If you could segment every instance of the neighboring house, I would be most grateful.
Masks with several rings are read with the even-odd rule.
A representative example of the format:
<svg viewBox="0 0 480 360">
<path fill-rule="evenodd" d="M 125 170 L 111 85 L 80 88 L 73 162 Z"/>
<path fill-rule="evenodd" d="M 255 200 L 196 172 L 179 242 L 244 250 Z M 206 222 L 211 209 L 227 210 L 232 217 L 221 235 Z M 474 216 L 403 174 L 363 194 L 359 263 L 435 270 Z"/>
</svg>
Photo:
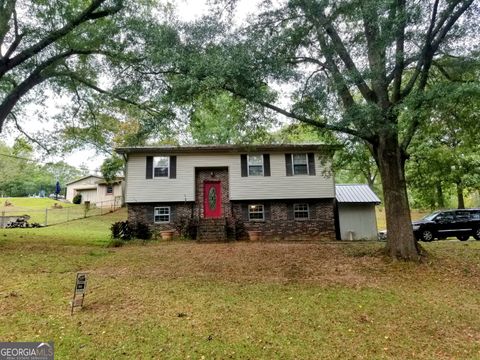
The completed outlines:
<svg viewBox="0 0 480 360">
<path fill-rule="evenodd" d="M 341 185 L 336 185 L 336 194 L 338 217 L 337 239 L 346 240 L 377 240 L 377 226 L 375 208 L 376 205 L 380 204 L 380 200 L 368 185 L 360 184 L 343 184 Z"/>
<path fill-rule="evenodd" d="M 74 197 L 78 194 L 82 196 L 81 202 L 82 204 L 88 201 L 92 204 L 103 207 L 120 206 L 123 204 L 123 193 L 124 183 L 123 178 L 117 178 L 113 183 L 108 183 L 101 177 L 94 175 L 89 175 L 66 184 L 67 188 L 66 195 L 66 200 L 72 202 Z"/>
<path fill-rule="evenodd" d="M 224 240 L 228 238 L 242 239 L 247 236 L 246 230 L 261 230 L 265 239 L 294 240 L 310 239 L 335 240 L 335 223 L 334 219 L 335 193 L 334 181 L 330 168 L 331 157 L 336 147 L 316 144 L 296 145 L 260 145 L 244 146 L 222 145 L 135 147 L 120 148 L 115 151 L 124 156 L 127 162 L 126 183 L 126 199 L 129 221 L 143 221 L 158 230 L 177 229 L 183 224 L 190 222 L 198 225 L 197 240 Z"/>
</svg>

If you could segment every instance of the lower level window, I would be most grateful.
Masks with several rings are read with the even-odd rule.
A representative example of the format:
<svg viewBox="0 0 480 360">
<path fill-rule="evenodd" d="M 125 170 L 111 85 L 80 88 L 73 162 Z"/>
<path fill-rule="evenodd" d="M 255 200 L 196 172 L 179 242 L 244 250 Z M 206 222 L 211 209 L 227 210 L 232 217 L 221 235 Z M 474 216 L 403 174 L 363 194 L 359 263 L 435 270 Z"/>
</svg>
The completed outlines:
<svg viewBox="0 0 480 360">
<path fill-rule="evenodd" d="M 301 203 L 299 204 L 294 204 L 294 218 L 295 220 L 304 219 L 308 219 L 309 217 L 309 205 L 306 203 Z"/>
<path fill-rule="evenodd" d="M 248 209 L 249 215 L 249 220 L 264 220 L 264 206 L 260 204 L 256 204 L 252 205 L 249 205 Z"/>
<path fill-rule="evenodd" d="M 156 207 L 154 210 L 154 222 L 157 223 L 169 223 L 170 221 L 170 207 L 168 206 L 164 206 L 166 207 Z"/>
</svg>

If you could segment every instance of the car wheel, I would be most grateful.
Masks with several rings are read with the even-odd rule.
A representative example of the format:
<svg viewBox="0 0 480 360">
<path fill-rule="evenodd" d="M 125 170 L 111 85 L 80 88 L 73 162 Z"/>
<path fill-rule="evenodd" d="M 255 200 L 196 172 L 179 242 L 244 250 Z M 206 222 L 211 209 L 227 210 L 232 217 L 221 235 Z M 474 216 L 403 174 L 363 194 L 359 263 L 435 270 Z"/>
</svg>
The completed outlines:
<svg viewBox="0 0 480 360">
<path fill-rule="evenodd" d="M 480 240 L 480 228 L 477 228 L 474 232 L 473 236 L 476 240 Z"/>
<path fill-rule="evenodd" d="M 468 235 L 460 235 L 462 236 L 457 236 L 457 239 L 461 241 L 467 241 L 469 237 Z"/>
<path fill-rule="evenodd" d="M 425 242 L 431 242 L 434 238 L 433 234 L 432 232 L 428 230 L 425 230 L 421 232 L 421 240 Z"/>
</svg>

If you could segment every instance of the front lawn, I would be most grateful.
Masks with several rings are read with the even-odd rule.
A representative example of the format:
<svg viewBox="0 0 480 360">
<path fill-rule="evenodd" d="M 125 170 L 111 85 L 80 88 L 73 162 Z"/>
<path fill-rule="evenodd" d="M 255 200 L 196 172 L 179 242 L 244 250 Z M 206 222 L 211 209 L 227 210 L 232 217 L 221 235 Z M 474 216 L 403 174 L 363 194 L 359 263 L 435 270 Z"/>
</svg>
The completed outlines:
<svg viewBox="0 0 480 360">
<path fill-rule="evenodd" d="M 447 241 L 422 244 L 431 253 L 430 262 L 419 265 L 390 261 L 377 254 L 382 243 L 233 243 L 201 244 L 185 241 L 136 243 L 119 248 L 106 248 L 109 238 L 109 224 L 126 216 L 123 211 L 40 229 L 0 229 L 0 341 L 54 341 L 58 359 L 188 359 L 388 359 L 472 359 L 480 356 L 480 241 Z M 77 271 L 88 271 L 89 280 L 84 309 L 70 316 L 69 304 Z"/>
</svg>

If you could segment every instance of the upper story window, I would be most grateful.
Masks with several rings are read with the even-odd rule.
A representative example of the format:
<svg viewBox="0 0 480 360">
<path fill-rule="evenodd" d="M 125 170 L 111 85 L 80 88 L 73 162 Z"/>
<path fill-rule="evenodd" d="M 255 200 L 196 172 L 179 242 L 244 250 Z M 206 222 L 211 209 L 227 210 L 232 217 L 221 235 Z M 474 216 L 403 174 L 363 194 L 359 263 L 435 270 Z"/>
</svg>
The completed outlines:
<svg viewBox="0 0 480 360">
<path fill-rule="evenodd" d="M 253 204 L 248 206 L 248 210 L 249 220 L 259 220 L 261 221 L 265 219 L 264 210 L 264 206 L 261 204 Z"/>
<path fill-rule="evenodd" d="M 112 195 L 113 193 L 113 185 L 107 185 L 106 190 L 106 194 L 108 195 Z"/>
<path fill-rule="evenodd" d="M 254 154 L 250 155 L 246 154 L 240 154 L 241 175 L 242 177 L 257 176 L 271 176 L 270 163 L 270 154 Z"/>
<path fill-rule="evenodd" d="M 300 153 L 296 154 L 292 154 L 293 175 L 309 175 L 308 158 L 306 153 Z"/>
<path fill-rule="evenodd" d="M 167 156 L 156 156 L 158 157 L 153 157 L 153 177 L 168 177 L 169 175 L 169 157 Z"/>
<path fill-rule="evenodd" d="M 263 155 L 248 155 L 248 176 L 264 176 L 264 172 Z"/>
<path fill-rule="evenodd" d="M 301 203 L 297 204 L 294 204 L 294 219 L 297 220 L 308 219 L 309 217 L 309 207 L 308 203 Z"/>
</svg>

